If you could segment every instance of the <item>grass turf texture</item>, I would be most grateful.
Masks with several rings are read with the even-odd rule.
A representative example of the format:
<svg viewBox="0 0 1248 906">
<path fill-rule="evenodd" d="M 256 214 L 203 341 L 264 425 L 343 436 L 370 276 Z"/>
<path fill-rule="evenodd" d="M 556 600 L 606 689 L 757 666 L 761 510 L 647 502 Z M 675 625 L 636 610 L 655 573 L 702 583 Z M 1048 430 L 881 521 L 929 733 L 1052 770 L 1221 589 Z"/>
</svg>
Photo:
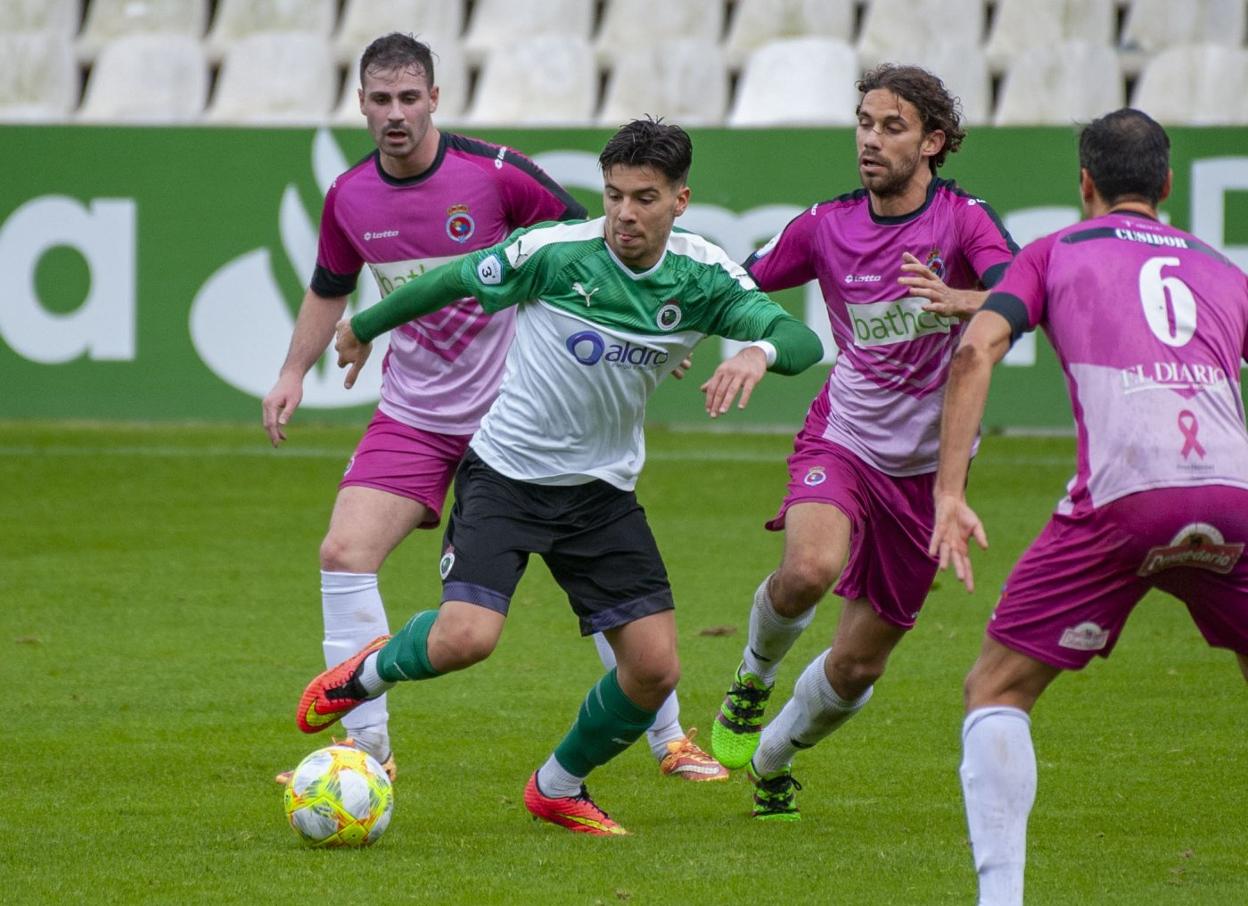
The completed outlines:
<svg viewBox="0 0 1248 906">
<path fill-rule="evenodd" d="M 640 744 L 591 776 L 590 790 L 634 836 L 591 840 L 530 821 L 521 803 L 522 786 L 566 730 L 583 695 L 601 672 L 592 644 L 579 638 L 567 603 L 538 560 L 521 584 L 498 652 L 468 672 L 400 688 L 391 696 L 392 730 L 400 767 L 394 820 L 384 839 L 369 851 L 321 852 L 302 848 L 285 823 L 274 775 L 329 739 L 298 734 L 292 710 L 305 681 L 321 668 L 317 549 L 356 430 L 295 426 L 284 450 L 269 450 L 258 427 L 106 426 L 0 423 L 0 666 L 10 717 L 0 869 L 4 902 L 298 902 L 335 897 L 364 902 L 587 904 L 738 901 L 927 904 L 973 902 L 974 882 L 957 777 L 962 681 L 1004 572 L 1045 520 L 1073 465 L 1071 440 L 989 438 L 972 475 L 971 500 L 986 521 L 993 548 L 975 559 L 980 590 L 972 597 L 943 575 L 866 712 L 796 763 L 804 821 L 782 827 L 749 820 L 750 789 L 742 773 L 723 785 L 661 780 L 653 756 Z M 1175 601 L 1156 594 L 1136 611 L 1112 660 L 1058 680 L 1033 714 L 1040 787 L 1029 835 L 1028 904 L 1244 903 L 1248 813 L 1243 795 L 1245 687 L 1228 652 L 1208 649 Z M 639 493 L 668 562 L 679 607 L 682 719 L 705 732 L 738 659 L 752 590 L 779 557 L 781 538 L 760 529 L 782 493 L 788 436 L 654 433 Z M 437 602 L 438 531 L 409 538 L 383 570 L 382 587 L 393 623 Z M 829 600 L 787 661 L 779 680 L 778 709 L 803 665 L 827 644 L 839 606 Z"/>
</svg>

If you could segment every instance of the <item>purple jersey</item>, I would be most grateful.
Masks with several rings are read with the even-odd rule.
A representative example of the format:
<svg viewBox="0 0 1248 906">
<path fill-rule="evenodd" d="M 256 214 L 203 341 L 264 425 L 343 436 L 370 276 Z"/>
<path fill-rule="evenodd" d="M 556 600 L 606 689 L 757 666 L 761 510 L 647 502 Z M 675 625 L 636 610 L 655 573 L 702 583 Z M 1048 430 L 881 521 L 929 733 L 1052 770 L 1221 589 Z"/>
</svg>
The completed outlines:
<svg viewBox="0 0 1248 906">
<path fill-rule="evenodd" d="M 908 288 L 900 284 L 902 253 L 909 251 L 956 290 L 994 285 L 1018 249 L 990 207 L 946 180 L 933 179 L 925 202 L 916 212 L 892 218 L 874 215 L 865 188 L 813 206 L 790 222 L 778 236 L 749 258 L 744 266 L 766 293 L 818 279 L 839 353 L 824 389 L 828 413 L 822 437 L 848 449 L 882 472 L 899 477 L 934 471 L 937 467 L 940 411 L 951 358 L 963 326 L 960 320 L 923 311 L 926 300 L 908 294 Z"/>
<path fill-rule="evenodd" d="M 1151 488 L 1220 485 L 1248 488 L 1248 440 L 1239 386 L 1240 361 L 1248 352 L 1248 277 L 1215 250 L 1189 234 L 1141 215 L 1114 212 L 1067 228 L 1030 244 L 1020 255 L 985 306 L 1007 318 L 1015 335 L 1042 326 L 1066 374 L 1078 436 L 1077 472 L 1057 512 L 1076 513 Z"/>
<path fill-rule="evenodd" d="M 353 292 L 362 266 L 369 265 L 383 295 L 430 268 L 504 240 L 514 229 L 543 221 L 584 218 L 586 211 L 533 163 L 512 150 L 454 134 L 442 133 L 436 159 L 427 172 L 401 180 L 384 173 L 377 151 L 337 178 L 326 195 L 321 222 L 317 266 L 310 288 L 321 297 L 341 297 Z M 393 330 L 383 368 L 380 411 L 413 428 L 445 434 L 472 434 L 496 395 L 514 328 L 514 310 L 487 316 L 474 298 L 470 298 Z"/>
</svg>

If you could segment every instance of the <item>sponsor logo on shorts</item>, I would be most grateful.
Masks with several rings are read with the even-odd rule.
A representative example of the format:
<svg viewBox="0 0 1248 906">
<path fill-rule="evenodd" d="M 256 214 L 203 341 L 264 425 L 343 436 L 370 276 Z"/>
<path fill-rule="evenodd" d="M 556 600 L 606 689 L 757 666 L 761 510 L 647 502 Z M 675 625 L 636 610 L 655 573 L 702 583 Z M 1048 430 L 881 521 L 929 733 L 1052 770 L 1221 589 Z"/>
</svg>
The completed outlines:
<svg viewBox="0 0 1248 906">
<path fill-rule="evenodd" d="M 475 232 L 475 222 L 469 213 L 468 205 L 456 204 L 447 209 L 448 216 L 445 227 L 448 237 L 458 243 L 466 242 Z"/>
<path fill-rule="evenodd" d="M 806 486 L 815 487 L 825 482 L 827 478 L 825 467 L 821 466 L 814 466 L 809 469 L 803 478 L 803 482 Z"/>
<path fill-rule="evenodd" d="M 453 567 L 455 560 L 455 555 L 453 547 L 446 550 L 440 560 L 438 566 L 440 578 L 445 580 Z"/>
<path fill-rule="evenodd" d="M 350 473 L 353 467 L 355 460 L 355 456 L 354 455 L 349 459 L 343 474 L 344 477 Z"/>
<path fill-rule="evenodd" d="M 657 368 L 665 364 L 670 358 L 669 354 L 663 350 L 628 343 L 608 343 L 602 335 L 593 330 L 584 330 L 569 336 L 565 342 L 565 346 L 577 362 L 587 367 L 596 365 L 601 361 L 615 367 L 634 368 Z"/>
<path fill-rule="evenodd" d="M 478 278 L 483 285 L 499 285 L 502 281 L 502 264 L 497 254 L 490 254 L 479 262 L 476 269 Z"/>
<path fill-rule="evenodd" d="M 1245 547 L 1244 543 L 1226 543 L 1223 534 L 1215 527 L 1206 523 L 1192 523 L 1181 529 L 1168 545 L 1151 547 L 1137 571 L 1137 576 L 1148 577 L 1169 569 L 1184 567 L 1202 569 L 1221 574 L 1228 574 L 1240 560 Z"/>
<path fill-rule="evenodd" d="M 910 341 L 931 334 L 949 334 L 957 319 L 922 310 L 928 301 L 919 297 L 906 297 L 901 299 L 871 303 L 849 304 L 847 308 L 856 344 L 861 347 L 875 347 Z"/>
<path fill-rule="evenodd" d="M 1108 641 L 1109 633 L 1094 622 L 1088 621 L 1071 628 L 1067 628 L 1062 634 L 1059 645 L 1065 648 L 1083 651 L 1096 651 L 1104 649 Z"/>
</svg>

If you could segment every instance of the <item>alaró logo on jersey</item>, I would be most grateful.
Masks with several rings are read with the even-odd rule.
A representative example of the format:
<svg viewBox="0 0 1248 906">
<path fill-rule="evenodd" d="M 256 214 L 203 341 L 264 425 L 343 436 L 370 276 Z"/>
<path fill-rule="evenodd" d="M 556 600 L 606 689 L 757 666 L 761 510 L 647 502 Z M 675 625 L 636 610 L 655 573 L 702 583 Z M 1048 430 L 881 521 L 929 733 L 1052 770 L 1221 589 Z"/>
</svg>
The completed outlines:
<svg viewBox="0 0 1248 906">
<path fill-rule="evenodd" d="M 632 344 L 626 341 L 622 343 L 609 343 L 601 334 L 591 330 L 584 330 L 569 336 L 564 344 L 576 361 L 585 366 L 594 366 L 602 360 L 615 367 L 636 368 L 657 368 L 669 361 L 669 354 L 663 350 Z"/>
</svg>

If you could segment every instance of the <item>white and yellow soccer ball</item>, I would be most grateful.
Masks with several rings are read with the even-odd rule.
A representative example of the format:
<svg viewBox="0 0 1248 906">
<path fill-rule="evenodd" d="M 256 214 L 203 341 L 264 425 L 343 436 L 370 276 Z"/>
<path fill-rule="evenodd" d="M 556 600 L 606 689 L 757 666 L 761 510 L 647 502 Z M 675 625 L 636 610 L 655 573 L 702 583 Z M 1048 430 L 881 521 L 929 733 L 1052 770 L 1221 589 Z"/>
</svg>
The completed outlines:
<svg viewBox="0 0 1248 906">
<path fill-rule="evenodd" d="M 294 771 L 284 793 L 284 806 L 289 823 L 301 840 L 314 847 L 360 847 L 372 844 L 384 833 L 391 819 L 393 807 L 393 790 L 391 782 L 380 764 L 363 750 L 343 745 L 334 745 L 313 752 L 303 759 Z"/>
</svg>

